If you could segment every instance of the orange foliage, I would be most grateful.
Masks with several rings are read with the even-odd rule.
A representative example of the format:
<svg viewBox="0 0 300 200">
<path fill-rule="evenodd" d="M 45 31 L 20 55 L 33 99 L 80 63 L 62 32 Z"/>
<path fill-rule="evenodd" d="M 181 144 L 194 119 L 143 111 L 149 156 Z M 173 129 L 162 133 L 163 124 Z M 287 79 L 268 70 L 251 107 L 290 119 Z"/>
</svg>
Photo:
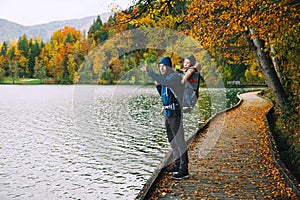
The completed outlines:
<svg viewBox="0 0 300 200">
<path fill-rule="evenodd" d="M 246 0 L 241 2 L 233 1 L 224 1 L 214 0 L 208 1 L 198 0 L 194 0 L 185 19 L 189 22 L 191 29 L 186 31 L 187 33 L 200 40 L 201 44 L 208 50 L 220 50 L 224 53 L 227 53 L 227 58 L 230 57 L 232 59 L 236 54 L 235 60 L 239 60 L 242 54 L 244 59 L 250 55 L 247 43 L 247 38 L 250 37 L 248 33 L 249 28 L 254 28 L 258 36 L 266 42 L 264 46 L 269 47 L 269 38 L 281 38 L 286 33 L 294 30 L 294 19 L 300 14 L 296 14 L 295 8 L 288 6 L 289 0 L 278 1 L 276 2 L 269 0 L 265 1 L 255 0 Z"/>
</svg>

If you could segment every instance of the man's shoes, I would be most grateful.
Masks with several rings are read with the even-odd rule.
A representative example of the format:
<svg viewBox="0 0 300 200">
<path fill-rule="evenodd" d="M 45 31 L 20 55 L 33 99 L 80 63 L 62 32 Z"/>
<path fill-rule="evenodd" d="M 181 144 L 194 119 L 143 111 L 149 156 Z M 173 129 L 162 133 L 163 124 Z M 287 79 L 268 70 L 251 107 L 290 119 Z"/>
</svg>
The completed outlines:
<svg viewBox="0 0 300 200">
<path fill-rule="evenodd" d="M 188 171 L 184 170 L 185 171 L 180 171 L 173 176 L 172 178 L 176 180 L 187 179 L 189 178 L 189 174 Z"/>
<path fill-rule="evenodd" d="M 179 166 L 173 166 L 171 169 L 167 170 L 167 173 L 170 174 L 177 174 L 179 171 Z"/>
</svg>

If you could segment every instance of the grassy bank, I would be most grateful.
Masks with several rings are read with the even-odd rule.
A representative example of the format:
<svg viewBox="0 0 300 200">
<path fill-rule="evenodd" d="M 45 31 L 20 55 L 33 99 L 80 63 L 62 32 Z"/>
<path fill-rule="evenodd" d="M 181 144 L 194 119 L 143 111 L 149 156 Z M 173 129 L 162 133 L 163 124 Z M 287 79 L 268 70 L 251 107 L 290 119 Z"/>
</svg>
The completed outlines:
<svg viewBox="0 0 300 200">
<path fill-rule="evenodd" d="M 21 78 L 13 80 L 14 79 L 8 78 L 6 78 L 0 82 L 0 84 L 14 84 L 25 85 L 29 85 L 46 84 L 56 84 L 56 81 L 53 79 L 46 79 L 40 80 L 42 79 L 28 78 Z"/>
<path fill-rule="evenodd" d="M 289 109 L 287 109 L 286 113 L 282 114 L 279 108 L 275 106 L 274 111 L 269 119 L 270 121 L 271 130 L 277 144 L 277 147 L 280 154 L 281 159 L 299 182 L 300 182 L 300 120 L 297 113 L 293 107 L 295 107 L 294 102 L 290 102 Z M 265 90 L 263 95 L 274 101 L 273 98 L 268 91 Z"/>
</svg>

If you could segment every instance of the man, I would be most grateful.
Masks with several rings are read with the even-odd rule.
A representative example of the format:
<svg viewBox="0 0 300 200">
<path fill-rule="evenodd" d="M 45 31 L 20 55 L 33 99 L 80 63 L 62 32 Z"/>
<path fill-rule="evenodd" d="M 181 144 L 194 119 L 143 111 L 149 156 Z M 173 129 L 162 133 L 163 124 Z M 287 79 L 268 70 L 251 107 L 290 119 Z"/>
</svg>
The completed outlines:
<svg viewBox="0 0 300 200">
<path fill-rule="evenodd" d="M 183 95 L 185 86 L 181 82 L 182 79 L 179 73 L 175 72 L 172 68 L 172 63 L 170 57 L 163 57 L 158 64 L 160 75 L 151 70 L 146 66 L 142 66 L 141 70 L 148 73 L 149 76 L 157 82 L 156 88 L 161 97 L 162 103 L 164 108 L 163 110 L 163 114 L 165 118 L 165 123 L 168 140 L 172 149 L 173 153 L 174 165 L 172 169 L 168 170 L 168 172 L 174 174 L 173 178 L 178 179 L 189 178 L 188 167 L 188 162 L 187 147 L 186 142 L 184 138 L 184 132 L 182 119 L 182 115 Z"/>
</svg>

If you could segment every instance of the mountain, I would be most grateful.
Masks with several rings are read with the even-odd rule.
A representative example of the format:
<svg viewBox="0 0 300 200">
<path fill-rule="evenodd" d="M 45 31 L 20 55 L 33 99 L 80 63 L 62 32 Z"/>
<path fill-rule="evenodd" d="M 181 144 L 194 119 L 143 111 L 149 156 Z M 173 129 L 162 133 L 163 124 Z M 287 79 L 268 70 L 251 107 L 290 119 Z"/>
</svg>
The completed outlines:
<svg viewBox="0 0 300 200">
<path fill-rule="evenodd" d="M 87 17 L 80 19 L 76 19 L 57 21 L 52 22 L 44 24 L 37 25 L 31 26 L 24 26 L 4 19 L 0 19 L 0 44 L 1 42 L 14 40 L 19 38 L 24 34 L 26 34 L 27 38 L 42 38 L 44 42 L 45 41 L 48 41 L 54 32 L 60 29 L 64 28 L 64 26 L 70 26 L 75 28 L 83 32 L 84 32 L 88 31 L 94 20 L 96 20 L 97 16 L 90 16 L 92 17 Z M 103 22 L 107 22 L 109 18 L 112 14 L 110 13 L 104 13 L 100 15 L 100 17 Z"/>
</svg>

